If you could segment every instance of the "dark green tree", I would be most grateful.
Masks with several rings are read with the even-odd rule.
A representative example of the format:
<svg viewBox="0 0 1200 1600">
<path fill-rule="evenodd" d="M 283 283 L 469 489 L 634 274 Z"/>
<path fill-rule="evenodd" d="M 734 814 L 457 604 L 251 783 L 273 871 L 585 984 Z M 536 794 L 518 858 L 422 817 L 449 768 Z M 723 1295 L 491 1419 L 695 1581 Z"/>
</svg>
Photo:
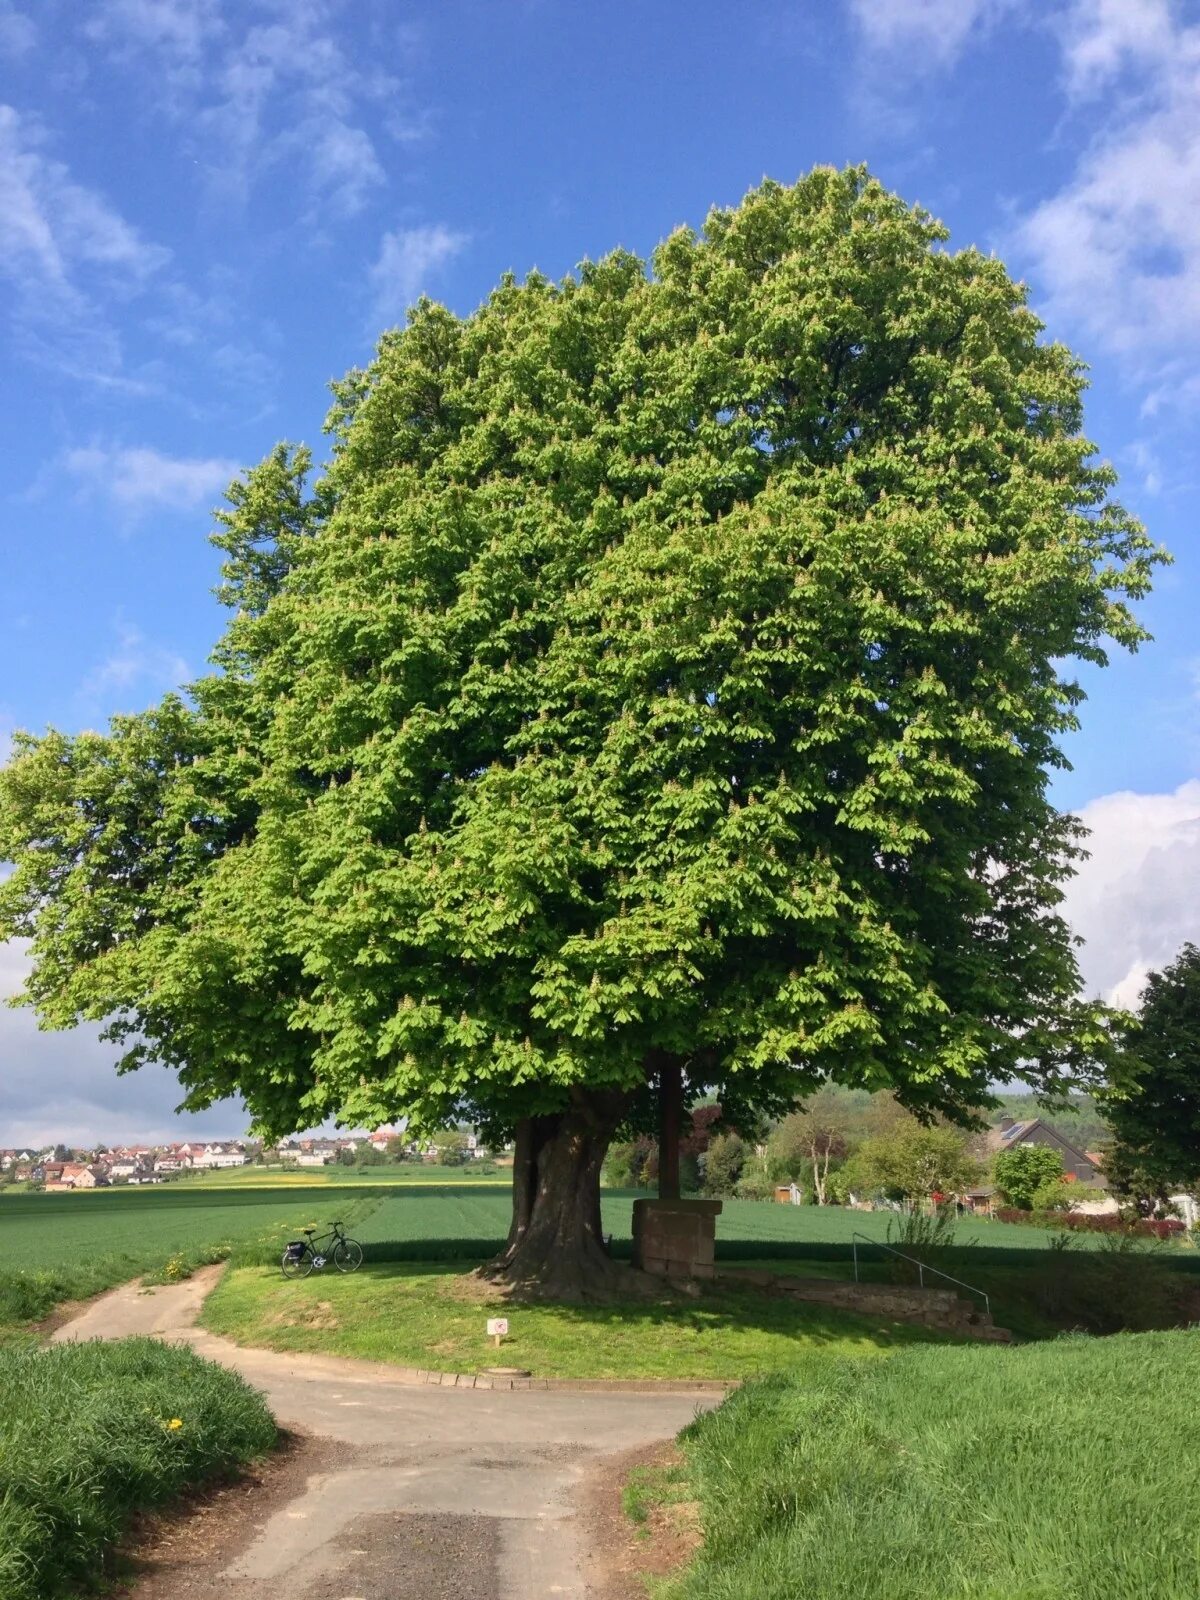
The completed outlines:
<svg viewBox="0 0 1200 1600">
<path fill-rule="evenodd" d="M 711 1140 L 706 1153 L 703 1182 L 704 1194 L 711 1197 L 723 1197 L 733 1195 L 750 1152 L 741 1137 L 735 1131 L 716 1135 Z"/>
<path fill-rule="evenodd" d="M 1106 1159 L 1105 1170 L 1112 1180 L 1114 1172 L 1128 1180 L 1126 1192 L 1133 1199 L 1200 1187 L 1200 948 L 1187 942 L 1171 965 L 1149 975 L 1141 998 L 1138 1029 L 1132 1035 L 1105 1102 L 1105 1114 L 1115 1137 L 1116 1151 Z"/>
<path fill-rule="evenodd" d="M 613 1133 L 653 1126 L 658 1089 L 683 1075 L 685 1104 L 715 1092 L 732 1127 L 787 1109 L 825 1080 L 893 1092 L 921 1115 L 961 1115 L 1007 1079 L 1050 1089 L 1085 1071 L 1108 1044 L 1107 1013 L 1081 1002 L 1071 938 L 1057 910 L 1081 832 L 1046 793 L 1082 697 L 1074 668 L 1145 637 L 1127 605 L 1147 590 L 1154 554 L 1140 526 L 1109 498 L 1115 477 L 1080 431 L 1084 376 L 995 258 L 944 249 L 945 229 L 858 170 L 818 170 L 791 188 L 768 182 L 694 232 L 680 228 L 645 262 L 619 251 L 559 283 L 508 278 L 467 318 L 424 300 L 334 392 L 331 459 L 312 485 L 308 452 L 281 447 L 233 488 L 219 534 L 230 619 L 210 675 L 143 716 L 115 718 L 107 733 L 20 735 L 0 784 L 0 854 L 16 864 L 0 888 L 0 936 L 30 939 L 34 965 L 25 996 L 49 1027 L 103 1019 L 127 1069 L 154 1060 L 177 1070 L 190 1109 L 241 1093 L 264 1135 L 322 1122 L 375 1126 L 404 1114 L 418 1132 L 461 1119 L 515 1145 L 513 1227 L 496 1275 L 562 1294 L 591 1294 L 616 1273 L 602 1245 L 598 1175 Z"/>
</svg>

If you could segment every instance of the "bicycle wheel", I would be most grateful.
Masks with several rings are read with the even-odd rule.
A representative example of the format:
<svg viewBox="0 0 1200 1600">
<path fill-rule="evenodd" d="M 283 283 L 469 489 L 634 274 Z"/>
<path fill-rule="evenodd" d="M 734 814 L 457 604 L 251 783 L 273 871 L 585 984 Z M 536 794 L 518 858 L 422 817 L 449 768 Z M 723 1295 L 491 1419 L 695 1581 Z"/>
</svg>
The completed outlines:
<svg viewBox="0 0 1200 1600">
<path fill-rule="evenodd" d="M 335 1245 L 332 1255 L 335 1266 L 342 1272 L 352 1272 L 356 1270 L 363 1260 L 363 1253 L 362 1248 L 357 1242 L 350 1239 L 342 1239 Z"/>
<path fill-rule="evenodd" d="M 297 1258 L 291 1255 L 286 1249 L 281 1259 L 281 1270 L 284 1277 L 290 1279 L 305 1277 L 312 1271 L 314 1258 L 311 1251 L 306 1247 L 302 1255 Z"/>
</svg>

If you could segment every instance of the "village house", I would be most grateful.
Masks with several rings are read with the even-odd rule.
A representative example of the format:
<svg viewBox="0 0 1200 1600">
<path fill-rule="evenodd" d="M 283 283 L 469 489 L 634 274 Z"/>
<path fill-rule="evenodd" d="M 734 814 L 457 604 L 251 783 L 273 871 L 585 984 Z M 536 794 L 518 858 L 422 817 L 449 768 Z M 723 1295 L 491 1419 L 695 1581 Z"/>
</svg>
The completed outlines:
<svg viewBox="0 0 1200 1600">
<path fill-rule="evenodd" d="M 197 1153 L 192 1154 L 192 1166 L 197 1169 L 210 1169 L 239 1167 L 245 1165 L 247 1161 L 246 1152 L 233 1143 L 225 1144 L 216 1143 L 206 1145 Z"/>
<path fill-rule="evenodd" d="M 1108 1184 L 1100 1168 L 1098 1157 L 1075 1146 L 1041 1118 L 1019 1119 L 1007 1115 L 982 1138 L 977 1148 L 978 1155 L 989 1167 L 997 1154 L 1018 1147 L 1040 1146 L 1052 1149 L 1061 1157 L 1065 1179 L 1089 1188 L 1107 1190 Z M 962 1208 L 976 1214 L 990 1215 L 998 1200 L 994 1185 L 985 1181 L 958 1197 Z M 1111 1213 L 1117 1211 L 1117 1203 L 1111 1196 L 1105 1195 L 1100 1199 L 1080 1203 L 1078 1210 L 1091 1214 Z"/>
</svg>

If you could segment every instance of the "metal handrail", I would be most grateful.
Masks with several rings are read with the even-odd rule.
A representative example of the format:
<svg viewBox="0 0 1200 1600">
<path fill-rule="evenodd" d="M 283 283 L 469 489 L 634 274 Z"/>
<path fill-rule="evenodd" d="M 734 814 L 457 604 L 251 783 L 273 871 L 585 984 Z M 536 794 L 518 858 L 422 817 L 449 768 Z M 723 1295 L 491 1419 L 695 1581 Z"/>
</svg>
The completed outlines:
<svg viewBox="0 0 1200 1600">
<path fill-rule="evenodd" d="M 858 1232 L 853 1232 L 852 1243 L 855 1283 L 859 1282 L 859 1266 L 857 1244 L 859 1240 L 872 1246 L 887 1252 L 918 1267 L 919 1286 L 924 1288 L 924 1275 L 926 1271 L 970 1292 L 982 1297 L 986 1314 L 990 1317 L 990 1298 L 986 1292 L 934 1267 L 928 1265 L 916 1258 Z"/>
</svg>

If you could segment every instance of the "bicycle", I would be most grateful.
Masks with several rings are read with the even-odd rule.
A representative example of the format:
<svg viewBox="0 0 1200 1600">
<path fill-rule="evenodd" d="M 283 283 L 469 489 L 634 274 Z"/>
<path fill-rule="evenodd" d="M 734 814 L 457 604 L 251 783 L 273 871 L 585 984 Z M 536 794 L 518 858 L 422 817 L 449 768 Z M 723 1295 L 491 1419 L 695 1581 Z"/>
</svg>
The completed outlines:
<svg viewBox="0 0 1200 1600">
<path fill-rule="evenodd" d="M 330 1260 L 343 1273 L 353 1272 L 362 1264 L 363 1252 L 361 1245 L 346 1236 L 341 1221 L 334 1223 L 330 1232 L 315 1239 L 316 1228 L 303 1229 L 304 1239 L 289 1241 L 281 1258 L 281 1270 L 284 1277 L 290 1279 L 307 1276 L 313 1269 L 322 1270 Z"/>
</svg>

